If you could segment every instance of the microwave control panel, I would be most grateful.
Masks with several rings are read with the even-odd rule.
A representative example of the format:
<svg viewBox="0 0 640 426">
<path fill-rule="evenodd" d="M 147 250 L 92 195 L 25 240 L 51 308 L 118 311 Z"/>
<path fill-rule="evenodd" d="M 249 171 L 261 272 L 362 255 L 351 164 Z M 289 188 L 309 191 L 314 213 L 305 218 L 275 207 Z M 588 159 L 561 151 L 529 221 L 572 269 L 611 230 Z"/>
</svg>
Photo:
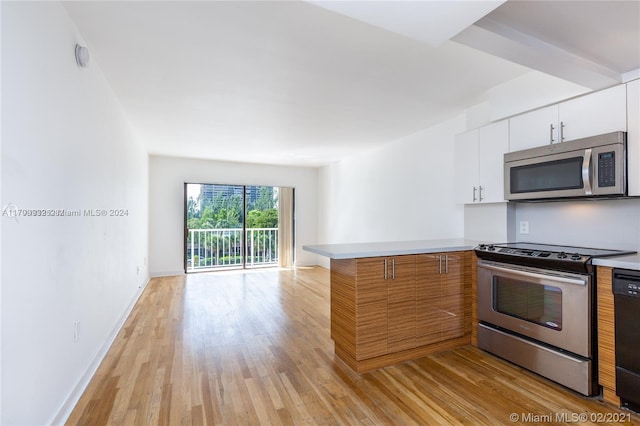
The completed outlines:
<svg viewBox="0 0 640 426">
<path fill-rule="evenodd" d="M 614 151 L 598 153 L 598 187 L 612 187 L 616 185 L 615 155 Z"/>
</svg>

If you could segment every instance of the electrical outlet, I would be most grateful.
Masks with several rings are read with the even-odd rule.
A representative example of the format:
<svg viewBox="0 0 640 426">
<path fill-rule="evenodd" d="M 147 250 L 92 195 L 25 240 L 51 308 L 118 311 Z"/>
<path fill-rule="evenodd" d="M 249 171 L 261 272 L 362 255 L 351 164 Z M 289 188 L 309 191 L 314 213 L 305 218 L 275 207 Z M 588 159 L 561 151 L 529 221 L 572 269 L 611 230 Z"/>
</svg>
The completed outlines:
<svg viewBox="0 0 640 426">
<path fill-rule="evenodd" d="M 75 321 L 74 324 L 74 343 L 78 342 L 80 335 L 79 337 L 80 329 L 80 323 L 79 321 Z"/>
<path fill-rule="evenodd" d="M 529 234 L 529 222 L 527 221 L 520 221 L 519 226 L 520 224 L 520 229 L 519 233 L 522 234 Z"/>
</svg>

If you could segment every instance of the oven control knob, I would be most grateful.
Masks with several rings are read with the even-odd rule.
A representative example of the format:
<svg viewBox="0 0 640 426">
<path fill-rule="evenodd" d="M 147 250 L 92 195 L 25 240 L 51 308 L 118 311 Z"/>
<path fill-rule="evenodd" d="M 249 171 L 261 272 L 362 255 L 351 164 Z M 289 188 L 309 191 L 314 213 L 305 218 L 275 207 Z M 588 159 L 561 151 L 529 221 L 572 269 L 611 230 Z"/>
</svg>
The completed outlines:
<svg viewBox="0 0 640 426">
<path fill-rule="evenodd" d="M 567 257 L 567 254 L 564 252 L 560 252 L 557 256 L 558 258 L 563 259 Z"/>
</svg>

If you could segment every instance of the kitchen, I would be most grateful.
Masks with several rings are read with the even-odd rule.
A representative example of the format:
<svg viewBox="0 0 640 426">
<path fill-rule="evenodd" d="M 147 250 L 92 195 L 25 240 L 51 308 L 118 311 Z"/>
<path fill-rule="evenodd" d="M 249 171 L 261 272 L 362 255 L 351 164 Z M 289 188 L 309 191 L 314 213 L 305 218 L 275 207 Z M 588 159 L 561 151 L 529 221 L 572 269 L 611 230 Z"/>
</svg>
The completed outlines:
<svg viewBox="0 0 640 426">
<path fill-rule="evenodd" d="M 394 286 L 396 263 L 415 256 L 417 281 L 412 290 L 416 296 L 413 337 L 419 341 L 420 289 L 433 279 L 420 275 L 420 259 L 435 254 L 439 260 L 440 275 L 444 257 L 448 269 L 449 252 L 455 256 L 474 248 L 479 262 L 474 257 L 470 267 L 473 278 L 471 314 L 471 343 L 588 396 L 601 395 L 612 404 L 638 410 L 640 379 L 636 353 L 627 328 L 633 321 L 638 284 L 634 271 L 638 269 L 637 249 L 639 233 L 638 198 L 639 180 L 638 132 L 640 116 L 638 80 L 510 117 L 455 136 L 455 160 L 466 153 L 471 160 L 456 161 L 454 168 L 457 182 L 454 193 L 465 205 L 465 236 L 474 235 L 482 244 L 461 240 L 329 244 L 307 246 L 306 249 L 331 259 L 332 285 L 339 303 L 332 307 L 332 335 L 336 343 L 336 354 L 358 372 L 416 358 L 462 344 L 453 339 L 429 341 L 442 346 L 420 346 L 414 339 L 413 346 L 399 347 L 393 344 L 391 323 L 411 320 L 392 315 L 392 290 Z M 358 315 L 372 316 L 358 298 L 367 297 L 367 285 L 377 286 L 378 275 L 388 282 L 388 300 L 386 309 L 388 333 L 386 347 L 382 343 L 384 336 L 378 336 L 379 350 L 370 350 L 372 336 Z M 552 278 L 541 276 L 542 269 L 523 268 L 523 278 L 503 264 L 486 263 L 485 259 L 525 266 L 547 267 L 556 271 L 569 271 L 565 265 L 554 264 L 551 259 L 563 262 L 565 258 L 585 263 L 578 270 L 592 274 L 589 281 L 580 281 L 581 294 L 575 293 L 576 285 L 554 287 Z M 519 125 L 546 110 L 553 110 L 551 123 L 542 121 L 540 136 L 526 147 L 522 140 L 530 136 L 531 128 L 519 133 Z M 586 123 L 570 137 L 563 132 L 579 116 Z M 538 290 L 526 290 L 528 280 L 555 291 L 533 296 Z M 525 286 L 521 290 L 505 287 L 499 295 L 500 279 Z M 555 122 L 562 110 L 566 114 L 579 103 L 575 116 Z M 478 166 L 488 168 L 483 181 L 478 181 Z M 519 190 L 520 185 L 546 185 L 557 186 Z M 372 263 L 378 258 L 374 273 L 366 269 L 365 262 Z M 575 153 L 576 166 L 564 166 Z M 444 309 L 451 315 L 469 315 L 460 311 Z M 538 179 L 532 177 L 537 166 L 543 171 Z M 478 142 L 490 152 L 478 154 Z M 565 302 L 552 301 L 565 291 Z M 502 302 L 507 313 L 499 313 L 498 300 Z M 507 241 L 528 241 L 539 244 L 522 243 L 502 244 Z M 590 250 L 583 247 L 613 248 L 617 250 Z M 465 283 L 458 291 L 469 298 Z M 547 345 L 561 348 L 553 356 Z M 521 338 L 521 334 L 532 337 L 533 345 Z M 512 339 L 503 327 L 517 331 Z M 542 325 L 532 332 L 531 324 L 540 321 Z M 501 229 L 497 232 L 491 227 L 501 220 Z M 596 269 L 600 270 L 597 287 L 594 275 Z M 576 190 L 555 190 L 563 185 Z M 472 168 L 470 183 L 464 178 Z M 564 280 L 579 283 L 566 274 Z M 582 353 L 570 361 L 570 353 Z M 483 200 L 491 217 L 485 216 Z M 607 100 L 610 96 L 618 99 L 611 104 Z M 461 338 L 466 332 L 462 330 L 455 337 Z M 571 175 L 577 184 L 566 181 Z M 583 128 L 596 126 L 594 132 Z"/>
<path fill-rule="evenodd" d="M 252 350 L 234 375 L 245 388 L 233 388 L 242 404 L 271 390 L 258 373 L 276 357 L 274 382 L 285 397 L 273 403 L 270 419 L 275 423 L 284 402 L 300 422 L 313 420 L 308 399 L 316 383 L 284 379 L 306 361 L 323 367 L 321 379 L 331 377 L 319 400 L 341 395 L 338 384 L 352 383 L 349 398 L 386 392 L 391 404 L 381 411 L 372 398 L 361 411 L 380 421 L 431 419 L 435 422 L 501 419 L 508 408 L 496 390 L 534 389 L 535 399 L 545 400 L 544 380 L 473 347 L 432 355 L 418 361 L 359 375 L 335 358 L 328 328 L 317 325 L 328 318 L 328 275 L 329 259 L 303 250 L 305 244 L 464 239 L 461 261 L 446 252 L 420 262 L 428 270 L 470 271 L 471 248 L 480 243 L 522 241 L 637 251 L 640 246 L 640 199 L 519 203 L 495 200 L 496 189 L 480 181 L 480 165 L 495 162 L 498 151 L 469 167 L 461 167 L 459 140 L 481 140 L 483 134 L 504 132 L 504 125 L 522 115 L 625 84 L 625 126 L 606 131 L 624 131 L 637 138 L 637 114 L 627 107 L 626 85 L 638 85 L 640 63 L 633 45 L 639 32 L 633 13 L 621 13 L 605 27 L 623 35 L 631 22 L 632 36 L 604 43 L 604 53 L 616 57 L 613 74 L 587 61 L 547 63 L 545 55 L 557 57 L 558 49 L 527 51 L 523 42 L 502 58 L 474 44 L 491 34 L 489 19 L 472 25 L 439 47 L 308 2 L 2 2 L 3 90 L 2 205 L 14 204 L 21 208 L 130 208 L 131 216 L 115 221 L 105 219 L 2 218 L 2 421 L 11 424 L 64 423 L 119 330 L 130 336 L 125 320 L 150 281 L 177 307 L 182 263 L 183 182 L 225 181 L 296 187 L 296 258 L 300 276 L 314 278 L 295 282 L 296 271 L 282 271 L 288 304 L 274 303 L 270 308 L 290 307 L 280 324 L 301 326 L 301 338 L 259 359 Z M 138 403 L 164 403 L 170 391 L 189 382 L 179 380 L 143 395 L 122 379 L 118 399 L 131 390 L 133 417 Z M 211 414 L 202 403 L 207 390 L 216 388 L 206 364 L 191 384 L 193 419 Z M 410 380 L 419 376 L 424 389 L 439 389 L 439 400 L 453 411 L 465 406 L 464 416 L 432 417 L 429 394 L 413 395 Z M 169 352 L 154 339 L 149 346 L 123 361 L 136 369 L 129 377 L 148 371 L 143 356 L 167 361 Z M 615 411 L 614 406 L 551 387 L 576 414 L 581 409 Z M 504 10 L 530 4 L 547 10 L 531 22 L 571 19 L 561 13 L 564 2 L 506 2 Z M 355 422 L 346 398 L 319 410 L 319 418 Z M 236 365 L 236 352 L 211 350 L 219 334 L 196 343 L 194 349 L 219 355 L 226 367 Z M 561 34 L 579 37 L 584 45 L 598 47 L 586 18 Z M 171 332 L 171 317 L 161 310 L 151 312 L 148 323 L 162 325 L 150 333 Z M 484 412 L 473 413 L 485 394 L 464 376 L 496 388 Z M 407 387 L 371 386 L 399 369 Z M 557 115 L 541 132 L 557 138 L 563 121 L 573 131 L 566 118 Z M 89 45 L 89 67 L 81 66 L 74 54 L 75 43 Z M 599 21 L 610 14 L 586 10 L 599 2 L 584 2 L 578 15 Z M 478 176 L 468 189 L 457 191 L 461 170 Z M 465 27 L 504 2 L 477 2 L 489 7 L 458 26 Z M 442 301 L 471 314 L 465 297 Z M 43 255 L 35 268 L 30 253 L 35 240 Z M 440 335 L 460 332 L 460 323 L 454 320 Z M 392 277 L 402 267 L 389 259 L 387 273 Z M 610 12 L 636 7 L 637 2 L 624 2 Z M 269 348 L 263 336 L 245 342 Z M 162 369 L 144 378 L 161 381 Z M 628 56 L 619 53 L 630 41 L 633 48 Z M 490 366 L 483 373 L 474 368 L 480 362 Z M 483 418 L 496 405 L 499 416 Z M 412 337 L 392 342 L 402 348 Z M 104 388 L 113 392 L 119 376 Z M 239 407 L 230 419 L 243 420 Z M 221 313 L 227 307 L 212 295 Z M 530 416 L 544 414 L 539 410 L 520 412 Z M 499 386 L 494 371 L 506 378 Z M 271 316 L 255 323 L 273 324 Z M 398 388 L 407 401 L 397 401 Z M 399 412 L 396 404 L 405 404 L 406 412 Z M 426 415 L 412 417 L 412 408 Z M 534 405 L 530 398 L 518 407 Z"/>
</svg>

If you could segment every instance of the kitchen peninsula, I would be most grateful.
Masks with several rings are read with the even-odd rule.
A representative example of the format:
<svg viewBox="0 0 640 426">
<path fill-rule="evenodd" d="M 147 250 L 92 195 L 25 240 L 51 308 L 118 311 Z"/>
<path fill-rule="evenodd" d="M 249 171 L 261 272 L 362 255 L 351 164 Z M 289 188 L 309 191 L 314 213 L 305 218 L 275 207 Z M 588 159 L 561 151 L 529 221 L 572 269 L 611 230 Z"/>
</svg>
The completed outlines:
<svg viewBox="0 0 640 426">
<path fill-rule="evenodd" d="M 302 249 L 330 258 L 331 300 L 331 336 L 335 343 L 335 354 L 357 372 L 363 372 L 406 361 L 471 343 L 472 323 L 473 268 L 474 255 L 472 250 L 479 242 L 465 239 L 433 240 L 342 244 L 306 245 Z"/>
</svg>

